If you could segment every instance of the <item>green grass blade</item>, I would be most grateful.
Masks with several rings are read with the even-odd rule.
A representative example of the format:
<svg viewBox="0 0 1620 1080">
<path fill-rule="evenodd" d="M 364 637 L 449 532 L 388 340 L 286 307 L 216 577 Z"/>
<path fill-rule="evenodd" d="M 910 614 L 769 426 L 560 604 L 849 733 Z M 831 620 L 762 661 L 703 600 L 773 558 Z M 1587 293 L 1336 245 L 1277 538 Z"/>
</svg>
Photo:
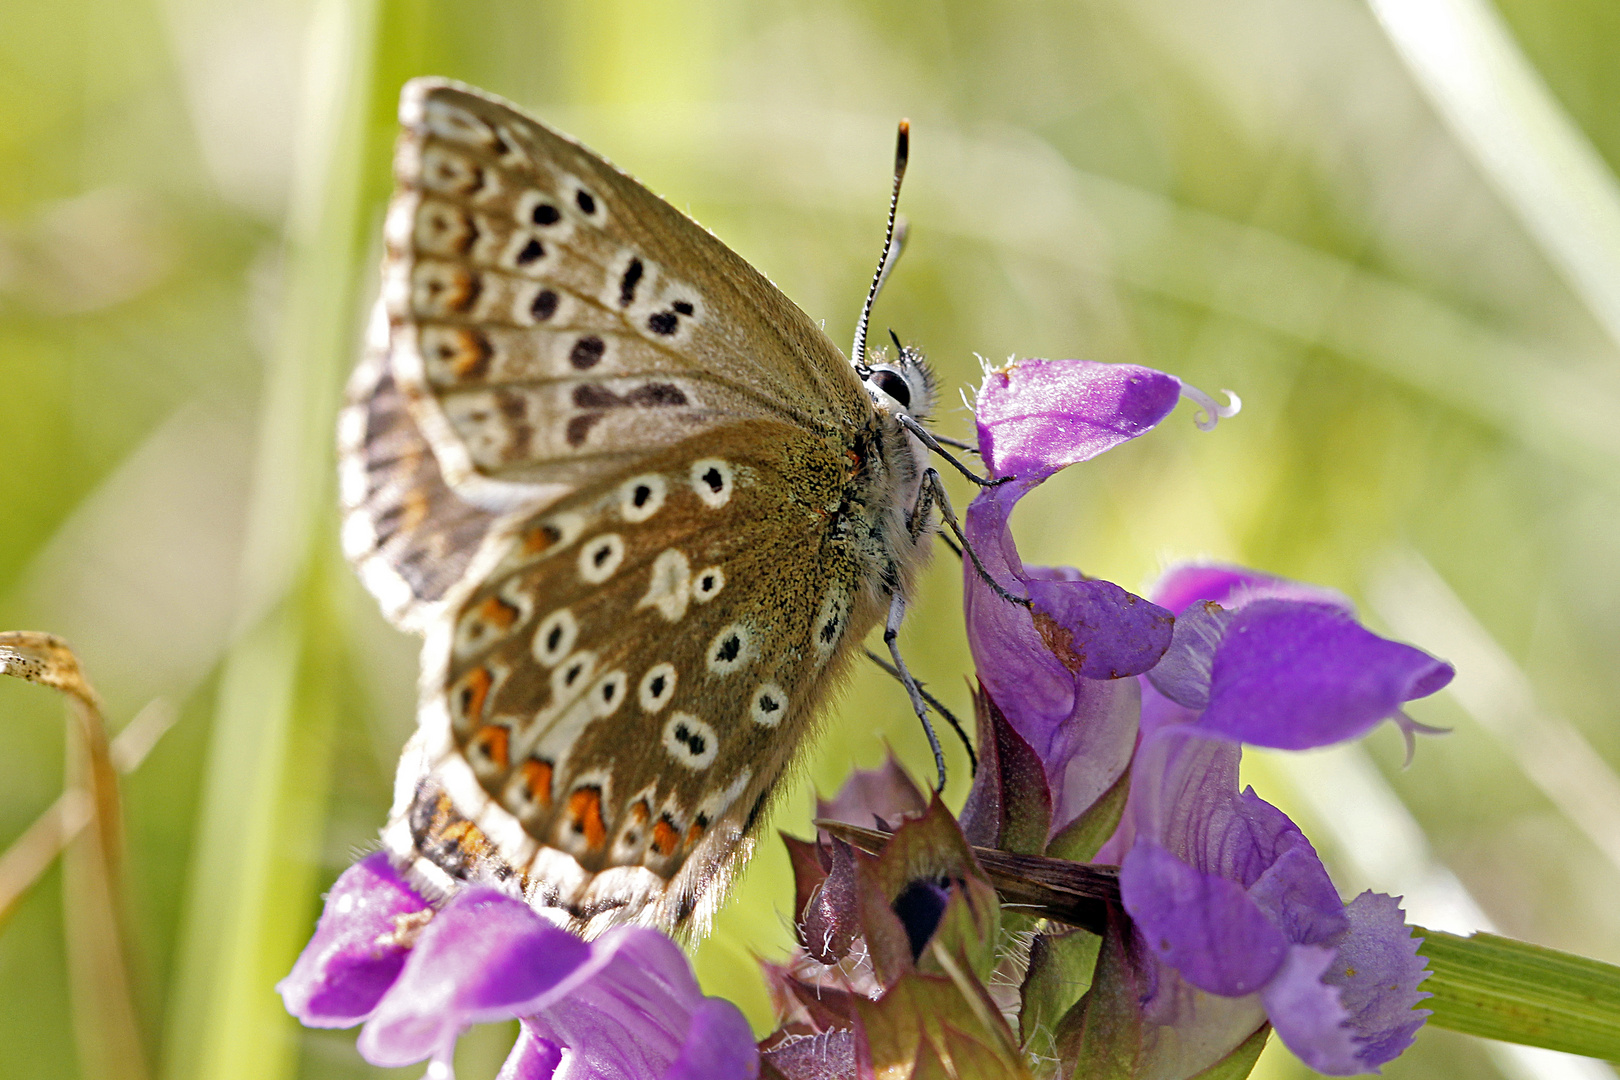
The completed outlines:
<svg viewBox="0 0 1620 1080">
<path fill-rule="evenodd" d="M 1472 1035 L 1620 1062 L 1620 968 L 1599 961 L 1485 933 L 1465 937 L 1417 928 L 1424 939 L 1420 952 L 1429 959 L 1432 975 L 1421 986 L 1434 996 L 1422 1004 L 1434 1012 L 1428 1023 Z"/>
<path fill-rule="evenodd" d="M 244 569 L 250 627 L 227 657 L 210 749 L 166 1047 L 166 1077 L 274 1080 L 296 1073 L 298 1030 L 273 991 L 310 931 L 329 786 L 334 709 L 333 675 L 325 659 L 339 653 L 330 611 L 331 431 L 341 377 L 356 337 L 355 272 L 365 222 L 362 176 L 367 158 L 376 10 L 371 0 L 324 0 L 315 11 L 306 77 L 301 160 L 288 215 L 286 292 L 278 345 L 267 372 L 259 456 Z"/>
<path fill-rule="evenodd" d="M 1372 0 L 1371 6 L 1410 69 L 1457 136 L 1610 335 L 1620 344 L 1620 184 L 1582 131 L 1566 113 L 1517 44 L 1498 12 L 1485 0 Z"/>
</svg>

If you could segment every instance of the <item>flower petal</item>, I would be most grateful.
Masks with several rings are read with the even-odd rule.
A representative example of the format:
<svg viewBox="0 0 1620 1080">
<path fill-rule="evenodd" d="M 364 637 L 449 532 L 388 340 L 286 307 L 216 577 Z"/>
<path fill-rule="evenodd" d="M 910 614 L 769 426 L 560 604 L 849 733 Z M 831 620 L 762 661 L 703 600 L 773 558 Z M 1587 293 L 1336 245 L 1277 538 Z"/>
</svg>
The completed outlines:
<svg viewBox="0 0 1620 1080">
<path fill-rule="evenodd" d="M 994 476 L 1015 476 L 1030 485 L 1068 465 L 1091 458 L 1150 430 L 1174 408 L 1181 391 L 1180 380 L 1152 369 L 1128 364 L 1107 364 L 1089 361 L 1030 359 L 988 373 L 975 405 L 981 455 Z"/>
<path fill-rule="evenodd" d="M 1323 587 L 1294 581 L 1235 565 L 1211 562 L 1185 562 L 1169 568 L 1148 593 L 1154 602 L 1179 613 L 1195 602 L 1212 601 L 1229 610 L 1235 609 L 1254 599 L 1289 599 L 1328 604 L 1353 612 L 1351 602 L 1339 592 Z"/>
<path fill-rule="evenodd" d="M 406 961 L 408 936 L 400 920 L 428 910 L 429 904 L 400 877 L 385 853 L 379 851 L 354 864 L 339 877 L 327 897 L 315 932 L 289 973 L 277 986 L 289 1013 L 311 1027 L 346 1027 L 364 1021 L 397 978 Z"/>
<path fill-rule="evenodd" d="M 1071 672 L 1092 679 L 1115 679 L 1142 674 L 1157 664 L 1171 643 L 1174 619 L 1170 612 L 1105 580 L 1064 581 L 1032 579 L 1026 581 L 1026 592 L 1035 605 L 1034 622 L 1046 645 Z"/>
<path fill-rule="evenodd" d="M 1232 836 L 1224 837 L 1222 846 L 1247 847 L 1248 866 L 1244 879 L 1249 895 L 1294 944 L 1338 946 L 1349 926 L 1341 899 L 1315 851 L 1300 829 L 1280 810 L 1258 797 L 1250 788 L 1235 800 L 1235 818 L 1243 820 L 1243 839 L 1237 843 Z M 1251 870 L 1255 866 L 1264 866 L 1256 878 Z"/>
<path fill-rule="evenodd" d="M 1146 674 L 1153 688 L 1171 701 L 1184 708 L 1199 711 L 1207 707 L 1214 656 L 1233 614 L 1212 601 L 1190 603 L 1176 618 L 1171 643 L 1160 662 Z"/>
<path fill-rule="evenodd" d="M 1255 993 L 1271 980 L 1289 949 L 1285 936 L 1238 884 L 1218 875 L 1199 872 L 1153 842 L 1140 836 L 1120 868 L 1121 899 L 1149 949 L 1193 986 L 1221 996 L 1235 997 Z"/>
<path fill-rule="evenodd" d="M 1350 929 L 1324 979 L 1338 988 L 1351 1025 L 1358 1033 L 1359 1055 L 1368 1066 L 1378 1066 L 1396 1057 L 1408 1047 L 1431 1010 L 1414 1008 L 1418 1002 L 1432 995 L 1417 988 L 1429 975 L 1426 959 L 1417 952 L 1422 940 L 1414 937 L 1396 898 L 1368 891 L 1359 895 L 1346 908 Z"/>
<path fill-rule="evenodd" d="M 1140 684 L 1136 679 L 1105 681 L 1081 679 L 1078 683 L 1074 710 L 1054 734 L 1043 755 L 1053 800 L 1048 840 L 1055 837 L 1086 812 L 1115 785 L 1130 764 L 1135 746 L 1141 697 Z"/>
<path fill-rule="evenodd" d="M 970 561 L 964 561 L 964 603 L 967 636 L 980 681 L 1024 738 L 1040 753 L 1044 751 L 1054 728 L 1074 711 L 1076 679 L 1046 645 L 1028 610 L 999 597 L 979 575 Z M 963 533 L 991 577 L 1012 595 L 1027 596 L 1026 575 L 1006 522 L 1020 494 L 1008 485 L 983 491 L 966 510 Z"/>
<path fill-rule="evenodd" d="M 554 1044 L 535 1035 L 526 1027 L 520 1027 L 518 1039 L 495 1080 L 551 1080 L 562 1060 L 562 1050 Z"/>
<path fill-rule="evenodd" d="M 358 1044 L 361 1055 L 374 1065 L 404 1066 L 433 1056 L 449 1060 L 459 1034 L 471 1024 L 521 1016 L 521 1005 L 559 984 L 592 958 L 592 946 L 543 920 L 522 902 L 489 888 L 469 888 L 452 899 L 425 928 L 397 980 L 362 1029 Z"/>
<path fill-rule="evenodd" d="M 1310 1068 L 1329 1075 L 1349 1075 L 1371 1071 L 1360 1058 L 1353 1029 L 1348 1024 L 1349 1014 L 1341 1002 L 1339 990 L 1323 982 L 1323 974 L 1333 965 L 1335 949 L 1297 944 L 1291 948 L 1275 979 L 1260 994 L 1271 1023 L 1284 1043 Z"/>
<path fill-rule="evenodd" d="M 757 1049 L 746 1023 L 730 1004 L 703 996 L 683 951 L 665 935 L 646 927 L 620 926 L 590 942 L 591 960 L 566 981 L 519 1007 L 526 1025 L 535 1035 L 568 1050 L 570 1067 L 603 1080 L 647 1080 L 700 1074 L 673 1072 L 688 1063 L 715 1063 L 717 1071 L 702 1074 L 718 1080 L 740 1080 L 757 1075 Z"/>
<path fill-rule="evenodd" d="M 738 1008 L 730 1002 L 716 997 L 707 998 L 694 1010 L 686 1039 L 674 1063 L 662 1076 L 662 1080 L 754 1080 L 760 1072 L 760 1056 L 747 1021 Z"/>
<path fill-rule="evenodd" d="M 1281 749 L 1307 749 L 1359 737 L 1396 712 L 1407 701 L 1433 693 L 1452 680 L 1452 666 L 1414 647 L 1384 639 L 1364 629 L 1345 610 L 1324 604 L 1268 599 L 1250 602 L 1234 613 L 1213 660 L 1208 705 L 1196 725 L 1210 735 Z"/>
</svg>

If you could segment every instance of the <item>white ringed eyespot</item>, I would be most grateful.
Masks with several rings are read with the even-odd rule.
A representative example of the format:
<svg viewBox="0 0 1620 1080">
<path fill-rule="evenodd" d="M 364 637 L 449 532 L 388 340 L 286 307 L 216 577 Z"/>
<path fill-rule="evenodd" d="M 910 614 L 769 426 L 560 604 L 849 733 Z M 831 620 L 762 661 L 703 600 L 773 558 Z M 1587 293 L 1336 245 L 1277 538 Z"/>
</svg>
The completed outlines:
<svg viewBox="0 0 1620 1080">
<path fill-rule="evenodd" d="M 578 564 L 581 579 L 590 584 L 600 584 L 612 576 L 622 561 L 625 553 L 624 541 L 618 534 L 608 533 L 586 542 L 581 548 Z"/>
<path fill-rule="evenodd" d="M 711 509 L 718 509 L 726 505 L 733 493 L 734 475 L 731 466 L 720 458 L 705 458 L 694 462 L 690 469 L 690 480 L 692 488 L 704 505 Z"/>
<path fill-rule="evenodd" d="M 677 762 L 693 770 L 703 769 L 712 764 L 718 755 L 719 745 L 715 731 L 710 725 L 690 714 L 676 711 L 665 724 L 662 739 L 664 747 Z"/>
<path fill-rule="evenodd" d="M 663 476 L 656 474 L 646 474 L 627 481 L 620 487 L 620 515 L 627 522 L 638 523 L 649 519 L 661 509 L 664 504 L 667 492 L 667 482 Z"/>
<path fill-rule="evenodd" d="M 551 667 L 571 653 L 579 631 L 578 622 L 567 607 L 555 610 L 540 622 L 533 639 L 532 653 L 543 666 Z"/>
<path fill-rule="evenodd" d="M 691 589 L 692 599 L 700 603 L 704 603 L 716 596 L 725 585 L 725 575 L 718 566 L 711 566 L 700 571 L 694 576 Z"/>
<path fill-rule="evenodd" d="M 766 727 L 774 727 L 779 724 L 785 713 L 787 697 L 779 685 L 773 682 L 764 682 L 757 688 L 751 700 L 750 715 L 754 722 Z"/>
<path fill-rule="evenodd" d="M 644 711 L 654 713 L 662 709 L 672 699 L 677 681 L 677 673 L 673 665 L 666 661 L 653 666 L 643 675 L 638 688 L 638 702 Z"/>
</svg>

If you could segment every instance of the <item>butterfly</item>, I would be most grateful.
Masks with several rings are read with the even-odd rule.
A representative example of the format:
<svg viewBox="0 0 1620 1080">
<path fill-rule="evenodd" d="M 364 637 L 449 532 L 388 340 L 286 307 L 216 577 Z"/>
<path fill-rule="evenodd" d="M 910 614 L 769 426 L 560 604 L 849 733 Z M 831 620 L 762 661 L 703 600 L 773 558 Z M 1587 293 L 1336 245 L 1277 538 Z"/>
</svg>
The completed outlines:
<svg viewBox="0 0 1620 1080">
<path fill-rule="evenodd" d="M 384 844 L 420 888 L 444 898 L 470 881 L 496 885 L 587 936 L 624 921 L 676 930 L 705 925 L 781 781 L 814 738 L 818 713 L 875 623 L 896 627 L 936 529 L 938 476 L 926 466 L 935 379 L 914 349 L 864 356 L 865 312 L 853 364 L 796 305 L 707 231 L 593 152 L 491 95 L 442 79 L 414 79 L 403 90 L 380 295 L 338 425 L 344 550 L 391 621 L 424 635 L 418 726 L 403 755 Z"/>
</svg>

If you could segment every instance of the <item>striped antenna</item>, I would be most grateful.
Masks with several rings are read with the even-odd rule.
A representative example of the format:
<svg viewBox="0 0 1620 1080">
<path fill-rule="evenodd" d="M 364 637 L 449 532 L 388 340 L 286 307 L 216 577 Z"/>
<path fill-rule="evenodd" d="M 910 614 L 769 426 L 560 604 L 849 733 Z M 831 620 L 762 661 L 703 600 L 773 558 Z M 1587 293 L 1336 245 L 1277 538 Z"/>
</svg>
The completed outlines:
<svg viewBox="0 0 1620 1080">
<path fill-rule="evenodd" d="M 909 155 L 909 120 L 903 118 L 899 124 L 896 149 L 893 182 L 883 252 L 864 303 L 855 333 L 850 362 L 859 371 L 864 364 L 870 315 L 880 290 L 899 255 L 906 233 L 905 224 L 901 222 L 897 231 L 897 208 L 899 194 Z"/>
</svg>

